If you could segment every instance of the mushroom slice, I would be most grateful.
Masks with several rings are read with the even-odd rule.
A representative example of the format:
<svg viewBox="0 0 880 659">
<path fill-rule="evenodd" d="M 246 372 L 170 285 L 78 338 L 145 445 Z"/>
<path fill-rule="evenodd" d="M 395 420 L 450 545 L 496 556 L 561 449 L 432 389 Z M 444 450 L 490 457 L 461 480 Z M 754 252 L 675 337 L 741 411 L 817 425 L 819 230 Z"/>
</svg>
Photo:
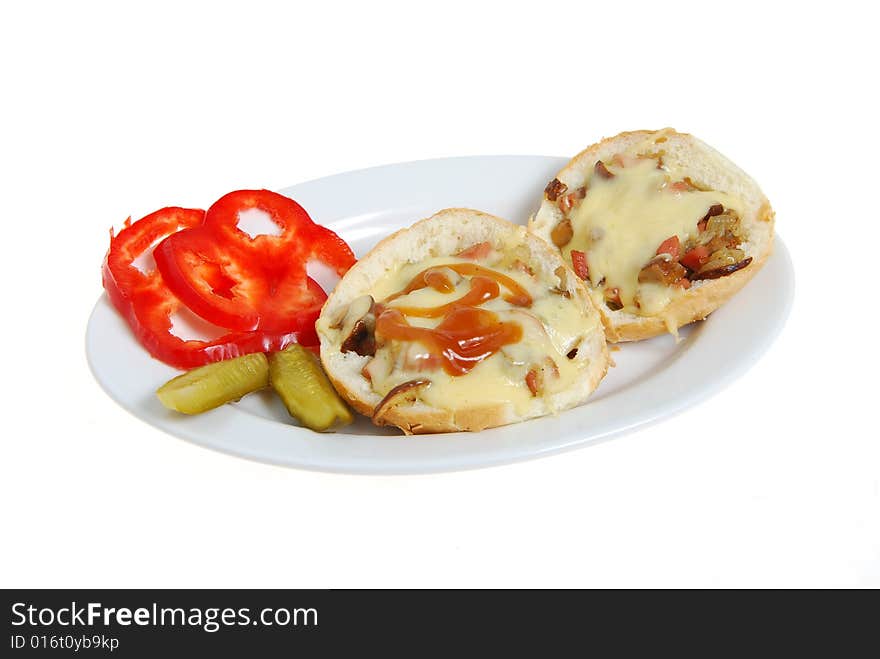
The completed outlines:
<svg viewBox="0 0 880 659">
<path fill-rule="evenodd" d="M 374 409 L 372 416 L 372 422 L 378 425 L 383 425 L 384 421 L 383 417 L 392 409 L 406 402 L 411 402 L 416 400 L 419 390 L 424 387 L 430 386 L 431 381 L 426 379 L 415 379 L 399 384 L 391 389 Z"/>
<path fill-rule="evenodd" d="M 687 270 L 678 262 L 660 255 L 651 260 L 639 273 L 638 280 L 640 283 L 651 282 L 667 285 L 672 285 L 684 278 L 687 274 Z"/>
<path fill-rule="evenodd" d="M 617 311 L 623 308 L 623 304 L 620 297 L 620 293 L 617 287 L 607 288 L 604 292 L 604 297 L 606 306 L 613 311 Z"/>
<path fill-rule="evenodd" d="M 338 325 L 341 329 L 344 338 L 341 344 L 342 353 L 354 352 L 362 356 L 372 356 L 376 353 L 375 330 L 376 320 L 374 310 L 375 304 L 373 298 L 368 294 L 355 299 L 351 304 Z"/>
<path fill-rule="evenodd" d="M 689 277 L 693 281 L 709 279 L 715 279 L 729 275 L 749 265 L 753 257 L 749 257 L 737 263 L 732 264 L 710 269 L 693 274 Z"/>
<path fill-rule="evenodd" d="M 599 160 L 594 164 L 594 173 L 601 178 L 606 179 L 612 179 L 615 175 L 611 172 L 607 168 L 603 161 Z"/>
<path fill-rule="evenodd" d="M 567 245 L 573 239 L 573 227 L 570 219 L 567 218 L 562 220 L 555 226 L 551 232 L 551 240 L 557 247 L 561 248 Z"/>
</svg>

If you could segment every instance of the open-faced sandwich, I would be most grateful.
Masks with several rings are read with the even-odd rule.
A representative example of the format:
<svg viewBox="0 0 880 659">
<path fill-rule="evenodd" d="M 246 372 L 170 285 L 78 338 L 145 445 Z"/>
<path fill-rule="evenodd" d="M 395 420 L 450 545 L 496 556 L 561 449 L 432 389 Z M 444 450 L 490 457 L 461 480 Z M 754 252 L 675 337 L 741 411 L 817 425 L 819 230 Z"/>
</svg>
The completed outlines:
<svg viewBox="0 0 880 659">
<path fill-rule="evenodd" d="M 528 227 L 555 247 L 584 283 L 601 313 L 608 341 L 630 341 L 651 337 L 706 317 L 745 285 L 767 259 L 772 247 L 774 212 L 757 184 L 732 162 L 692 136 L 670 130 L 626 132 L 593 145 L 574 157 L 546 187 L 542 204 Z"/>
<path fill-rule="evenodd" d="M 481 212 L 464 209 L 447 209 L 383 240 L 347 272 L 328 299 L 316 324 L 321 343 L 321 360 L 335 387 L 352 406 L 379 425 L 396 425 L 407 433 L 475 431 L 561 411 L 585 401 L 607 371 L 609 360 L 601 320 L 584 287 L 557 250 L 519 226 Z"/>
</svg>

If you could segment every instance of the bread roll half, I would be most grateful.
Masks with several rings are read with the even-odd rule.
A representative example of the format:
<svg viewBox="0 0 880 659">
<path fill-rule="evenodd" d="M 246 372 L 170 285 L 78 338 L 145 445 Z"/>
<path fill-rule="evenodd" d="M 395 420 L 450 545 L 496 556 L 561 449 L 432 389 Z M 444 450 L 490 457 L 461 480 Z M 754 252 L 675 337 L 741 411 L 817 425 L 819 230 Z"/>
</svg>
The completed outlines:
<svg viewBox="0 0 880 659">
<path fill-rule="evenodd" d="M 407 433 L 476 431 L 561 411 L 584 402 L 605 374 L 610 361 L 600 318 L 582 283 L 563 262 L 559 252 L 521 227 L 484 213 L 466 209 L 446 209 L 384 239 L 343 277 L 325 304 L 316 325 L 321 342 L 321 360 L 334 386 L 355 409 L 371 418 L 378 425 L 395 425 Z"/>
<path fill-rule="evenodd" d="M 594 144 L 573 158 L 547 187 L 540 207 L 528 227 L 560 251 L 565 261 L 585 279 L 589 292 L 601 314 L 609 342 L 640 340 L 670 331 L 707 316 L 740 290 L 762 266 L 772 250 L 774 211 L 754 180 L 718 152 L 690 135 L 669 130 L 627 132 Z"/>
</svg>

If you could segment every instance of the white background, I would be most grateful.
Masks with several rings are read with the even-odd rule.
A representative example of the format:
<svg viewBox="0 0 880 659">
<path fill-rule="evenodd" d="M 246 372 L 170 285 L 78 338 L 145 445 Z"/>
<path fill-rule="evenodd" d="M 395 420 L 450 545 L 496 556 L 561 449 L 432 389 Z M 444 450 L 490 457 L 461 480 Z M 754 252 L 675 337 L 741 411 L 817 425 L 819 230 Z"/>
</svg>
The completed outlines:
<svg viewBox="0 0 880 659">
<path fill-rule="evenodd" d="M 153 3 L 127 10 L 122 3 L 6 3 L 0 13 L 2 240 L 2 460 L 0 466 L 0 587 L 652 586 L 880 586 L 880 453 L 876 426 L 878 229 L 877 22 L 867 14 L 869 3 L 597 3 L 542 2 L 523 10 L 515 2 L 369 3 Z M 165 205 L 203 207 L 227 191 L 247 187 L 280 188 L 308 179 L 370 165 L 451 155 L 514 153 L 567 155 L 620 130 L 669 126 L 697 134 L 758 179 L 777 211 L 777 228 L 792 252 L 797 278 L 796 304 L 782 336 L 755 368 L 717 397 L 675 418 L 595 447 L 511 466 L 428 477 L 362 477 L 311 473 L 258 464 L 209 451 L 158 432 L 118 408 L 94 382 L 86 365 L 83 340 L 87 317 L 101 292 L 99 270 L 110 226 Z"/>
</svg>

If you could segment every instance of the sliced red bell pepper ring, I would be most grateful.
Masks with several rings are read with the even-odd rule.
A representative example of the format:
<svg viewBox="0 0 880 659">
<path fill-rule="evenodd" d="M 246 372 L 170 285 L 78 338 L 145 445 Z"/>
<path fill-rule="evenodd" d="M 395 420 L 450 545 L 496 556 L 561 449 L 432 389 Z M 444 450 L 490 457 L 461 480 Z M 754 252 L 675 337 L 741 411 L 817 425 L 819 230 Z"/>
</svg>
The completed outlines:
<svg viewBox="0 0 880 659">
<path fill-rule="evenodd" d="M 251 298 L 267 294 L 263 273 L 248 257 L 244 258 L 237 247 L 220 243 L 218 236 L 200 226 L 173 234 L 156 246 L 153 255 L 158 270 L 169 289 L 194 313 L 219 326 L 241 331 L 255 330 L 259 323 L 259 311 L 246 302 Z"/>
<path fill-rule="evenodd" d="M 262 257 L 282 254 L 286 257 L 295 253 L 319 260 L 336 271 L 341 276 L 353 265 L 356 259 L 349 246 L 335 232 L 313 222 L 307 211 L 294 200 L 278 193 L 263 189 L 233 191 L 220 198 L 207 211 L 204 226 L 222 236 L 225 244 L 238 245 L 247 253 Z M 278 226 L 281 231 L 280 235 L 263 234 L 252 237 L 238 227 L 240 213 L 254 209 L 267 213 L 270 220 Z M 260 266 L 271 273 L 286 270 L 290 265 L 289 258 L 278 260 L 268 258 L 261 260 Z"/>
<path fill-rule="evenodd" d="M 164 289 L 160 274 L 154 271 L 145 273 L 133 265 L 134 261 L 157 242 L 183 229 L 200 225 L 204 221 L 205 211 L 198 209 L 188 209 L 176 207 L 167 207 L 153 213 L 132 224 L 130 217 L 126 220 L 123 230 L 116 236 L 111 228 L 111 243 L 103 265 L 103 284 L 116 308 L 127 304 L 136 295 L 155 288 Z"/>
<path fill-rule="evenodd" d="M 315 315 L 310 311 L 303 316 L 300 330 L 285 332 L 231 332 L 212 341 L 184 340 L 172 334 L 172 317 L 183 305 L 168 289 L 158 271 L 154 270 L 145 273 L 134 266 L 134 261 L 158 241 L 182 229 L 200 225 L 204 218 L 204 210 L 171 207 L 159 210 L 132 224 L 128 220 L 124 229 L 117 235 L 111 234 L 111 243 L 102 268 L 103 284 L 112 303 L 130 326 L 136 337 L 152 356 L 174 367 L 186 369 L 250 353 L 280 350 L 295 342 L 310 346 L 317 346 L 318 340 L 314 328 Z M 318 285 L 312 282 L 313 293 L 317 298 L 324 294 Z"/>
<path fill-rule="evenodd" d="M 268 190 L 242 190 L 227 194 L 208 209 L 202 226 L 181 231 L 162 242 L 153 253 L 158 269 L 170 290 L 193 311 L 206 320 L 221 326 L 243 331 L 258 329 L 269 331 L 295 330 L 301 327 L 301 311 L 321 308 L 324 297 L 316 296 L 306 272 L 306 262 L 313 259 L 323 262 L 342 276 L 356 260 L 347 244 L 332 231 L 314 223 L 303 208 L 293 200 Z M 252 237 L 238 227 L 239 213 L 251 209 L 261 209 L 282 230 L 280 235 L 260 235 Z"/>
<path fill-rule="evenodd" d="M 223 237 L 226 244 L 237 243 L 244 248 L 253 248 L 268 249 L 284 247 L 296 240 L 298 233 L 314 224 L 307 212 L 293 199 L 268 190 L 238 190 L 226 194 L 211 205 L 206 214 L 204 225 Z M 253 209 L 261 210 L 280 230 L 280 235 L 262 234 L 252 237 L 238 226 L 240 213 Z"/>
</svg>

